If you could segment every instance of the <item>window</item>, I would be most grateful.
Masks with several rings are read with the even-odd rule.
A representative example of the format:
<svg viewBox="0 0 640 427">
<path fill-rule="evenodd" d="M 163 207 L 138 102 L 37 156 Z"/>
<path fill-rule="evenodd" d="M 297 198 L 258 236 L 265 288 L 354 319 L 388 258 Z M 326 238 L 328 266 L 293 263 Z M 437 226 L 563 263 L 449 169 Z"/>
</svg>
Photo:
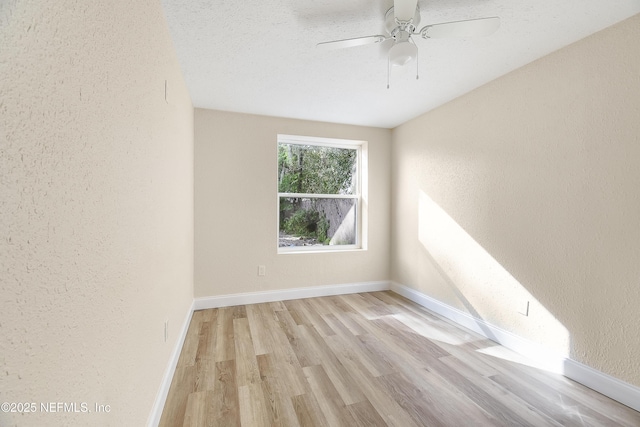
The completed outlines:
<svg viewBox="0 0 640 427">
<path fill-rule="evenodd" d="M 366 191 L 366 142 L 282 135 L 278 135 L 278 207 L 279 211 L 278 253 L 295 252 L 365 249 L 363 220 L 366 216 L 363 208 Z"/>
</svg>

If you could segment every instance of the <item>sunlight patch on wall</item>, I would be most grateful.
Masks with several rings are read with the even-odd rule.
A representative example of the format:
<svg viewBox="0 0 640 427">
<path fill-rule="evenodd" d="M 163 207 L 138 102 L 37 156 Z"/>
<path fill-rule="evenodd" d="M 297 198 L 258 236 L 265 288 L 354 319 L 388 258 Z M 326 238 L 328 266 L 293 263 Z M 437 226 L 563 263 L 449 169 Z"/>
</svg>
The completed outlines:
<svg viewBox="0 0 640 427">
<path fill-rule="evenodd" d="M 520 283 L 437 204 L 421 189 L 419 194 L 418 231 L 418 239 L 426 251 L 426 259 L 444 280 L 428 285 L 448 287 L 447 291 L 457 298 L 457 302 L 473 316 L 539 344 L 563 356 L 569 356 L 570 337 L 566 328 Z"/>
</svg>

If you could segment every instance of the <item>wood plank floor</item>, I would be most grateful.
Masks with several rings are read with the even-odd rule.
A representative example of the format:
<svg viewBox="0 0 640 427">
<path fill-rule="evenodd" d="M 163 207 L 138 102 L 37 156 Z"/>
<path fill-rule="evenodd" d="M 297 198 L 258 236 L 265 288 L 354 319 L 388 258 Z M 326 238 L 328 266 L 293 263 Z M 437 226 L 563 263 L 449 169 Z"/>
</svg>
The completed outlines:
<svg viewBox="0 0 640 427">
<path fill-rule="evenodd" d="M 565 378 L 528 366 L 523 358 L 473 333 L 454 325 L 423 308 L 391 292 L 375 292 L 203 310 L 194 312 L 159 426 L 401 426 L 640 426 L 640 413 Z"/>
</svg>

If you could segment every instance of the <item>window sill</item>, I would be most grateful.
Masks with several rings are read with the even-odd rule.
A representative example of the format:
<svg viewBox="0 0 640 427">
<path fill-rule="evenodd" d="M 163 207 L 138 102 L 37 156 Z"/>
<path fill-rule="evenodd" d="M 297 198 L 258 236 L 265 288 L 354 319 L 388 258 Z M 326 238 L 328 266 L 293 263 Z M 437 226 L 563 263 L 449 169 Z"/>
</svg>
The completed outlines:
<svg viewBox="0 0 640 427">
<path fill-rule="evenodd" d="M 354 246 L 337 248 L 338 247 L 327 247 L 326 249 L 323 247 L 310 247 L 304 248 L 306 247 L 298 247 L 294 249 L 284 248 L 279 247 L 277 251 L 278 255 L 285 254 L 315 254 L 334 253 L 357 252 L 363 252 L 368 249 Z"/>
</svg>

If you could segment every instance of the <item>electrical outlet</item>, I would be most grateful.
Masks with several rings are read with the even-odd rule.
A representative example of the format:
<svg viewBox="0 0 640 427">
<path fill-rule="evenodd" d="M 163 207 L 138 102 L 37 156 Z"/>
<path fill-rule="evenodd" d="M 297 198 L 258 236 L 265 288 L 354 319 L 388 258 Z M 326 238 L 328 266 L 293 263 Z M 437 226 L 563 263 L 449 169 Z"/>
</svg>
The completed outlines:
<svg viewBox="0 0 640 427">
<path fill-rule="evenodd" d="M 164 342 L 167 342 L 168 340 L 168 319 L 166 319 L 164 323 Z"/>
<path fill-rule="evenodd" d="M 259 265 L 258 268 L 258 276 L 265 276 L 266 274 L 266 266 L 262 265 Z"/>
<path fill-rule="evenodd" d="M 524 316 L 528 316 L 529 314 L 530 301 L 526 301 L 521 307 L 519 313 Z"/>
</svg>

